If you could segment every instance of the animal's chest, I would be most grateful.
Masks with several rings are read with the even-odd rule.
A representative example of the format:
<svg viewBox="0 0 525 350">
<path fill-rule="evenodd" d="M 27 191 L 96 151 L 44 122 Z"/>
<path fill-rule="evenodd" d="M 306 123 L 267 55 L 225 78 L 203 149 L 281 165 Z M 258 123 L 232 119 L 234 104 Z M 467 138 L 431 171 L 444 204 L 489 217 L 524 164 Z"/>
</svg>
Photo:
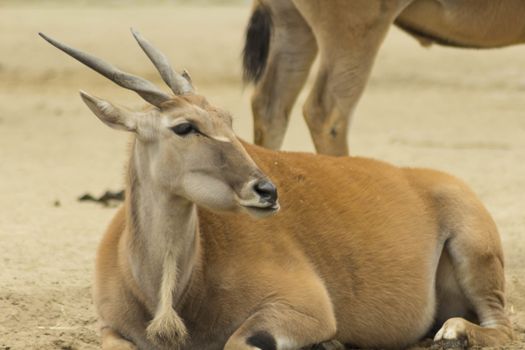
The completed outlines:
<svg viewBox="0 0 525 350">
<path fill-rule="evenodd" d="M 230 336 L 234 333 L 249 316 L 251 311 L 255 309 L 259 301 L 256 294 L 251 291 L 252 285 L 249 281 L 249 276 L 232 279 L 226 268 L 216 272 L 200 289 L 199 293 L 195 293 L 192 297 L 187 299 L 179 313 L 184 321 L 191 339 L 184 349 L 200 349 L 223 349 Z M 231 273 L 235 274 L 236 269 L 232 269 Z"/>
<path fill-rule="evenodd" d="M 190 340 L 184 349 L 191 350 L 206 350 L 223 349 L 228 339 L 242 323 L 246 317 L 241 317 L 242 312 L 239 312 L 239 309 L 229 307 L 229 305 L 222 305 L 213 301 L 206 304 L 198 314 L 193 315 L 182 313 L 182 317 L 186 325 L 189 334 Z"/>
</svg>

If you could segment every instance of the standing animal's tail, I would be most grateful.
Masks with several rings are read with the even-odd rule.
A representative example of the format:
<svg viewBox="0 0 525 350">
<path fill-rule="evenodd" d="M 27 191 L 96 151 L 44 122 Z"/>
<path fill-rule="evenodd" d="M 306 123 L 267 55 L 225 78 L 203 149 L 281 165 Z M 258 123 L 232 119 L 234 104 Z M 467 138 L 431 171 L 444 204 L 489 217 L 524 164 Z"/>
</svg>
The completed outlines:
<svg viewBox="0 0 525 350">
<path fill-rule="evenodd" d="M 271 11 L 269 7 L 258 0 L 257 0 L 246 30 L 246 37 L 243 52 L 243 77 L 245 82 L 257 82 L 261 77 L 264 72 L 268 58 L 273 25 Z"/>
</svg>

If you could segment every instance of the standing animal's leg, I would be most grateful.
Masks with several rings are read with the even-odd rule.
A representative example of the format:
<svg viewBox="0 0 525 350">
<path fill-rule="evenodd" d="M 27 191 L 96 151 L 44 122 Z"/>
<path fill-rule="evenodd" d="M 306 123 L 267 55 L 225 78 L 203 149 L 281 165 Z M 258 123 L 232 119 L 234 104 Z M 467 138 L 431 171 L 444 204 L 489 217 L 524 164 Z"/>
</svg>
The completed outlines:
<svg viewBox="0 0 525 350">
<path fill-rule="evenodd" d="M 317 53 L 315 39 L 310 29 L 294 5 L 290 0 L 280 0 L 276 1 L 258 1 L 248 29 L 244 54 L 245 79 L 257 81 L 252 98 L 252 108 L 254 119 L 254 138 L 256 144 L 273 149 L 277 149 L 281 147 L 288 124 L 290 112 L 301 89 L 308 75 L 310 67 Z M 261 52 L 269 50 L 268 57 L 261 57 Z M 257 40 L 263 48 L 256 46 Z M 265 35 L 261 35 L 261 31 L 266 31 Z M 266 43 L 260 41 L 266 39 Z"/>
<path fill-rule="evenodd" d="M 294 270 L 294 275 L 289 277 L 282 273 L 273 285 L 279 285 L 271 297 L 261 305 L 257 309 L 234 333 L 227 342 L 224 348 L 226 350 L 251 350 L 255 349 L 268 350 L 285 350 L 298 349 L 330 340 L 336 335 L 336 322 L 331 302 L 327 292 L 321 281 L 313 273 L 303 274 Z M 287 280 L 294 283 L 286 285 Z"/>
<path fill-rule="evenodd" d="M 439 266 L 437 284 L 439 302 L 437 319 L 453 316 L 460 316 L 448 319 L 434 337 L 436 341 L 447 340 L 466 340 L 469 346 L 499 346 L 514 339 L 509 319 L 505 314 L 503 255 L 497 229 L 489 214 L 473 194 L 465 190 L 453 196 L 441 193 L 436 200 L 442 213 L 440 217 L 442 227 L 449 232 L 449 237 L 445 244 L 445 251 Z M 468 315 L 468 308 L 473 309 L 480 325 L 475 324 L 463 318 Z M 463 301 L 463 306 L 458 305 L 455 315 L 450 306 L 459 301 Z"/>
<path fill-rule="evenodd" d="M 304 115 L 316 148 L 317 152 L 332 155 L 348 155 L 347 131 L 351 116 L 367 82 L 377 52 L 392 22 L 408 1 L 352 0 L 331 0 L 329 5 L 323 0 L 293 0 L 297 7 L 312 29 L 317 41 L 321 60 L 318 74 L 313 88 L 304 107 Z"/>
</svg>

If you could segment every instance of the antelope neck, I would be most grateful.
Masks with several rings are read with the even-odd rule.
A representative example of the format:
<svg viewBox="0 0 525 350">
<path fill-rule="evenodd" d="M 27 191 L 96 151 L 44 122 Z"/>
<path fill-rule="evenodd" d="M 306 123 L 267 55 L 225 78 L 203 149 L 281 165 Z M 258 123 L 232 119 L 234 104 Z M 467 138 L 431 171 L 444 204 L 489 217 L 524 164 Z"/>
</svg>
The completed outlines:
<svg viewBox="0 0 525 350">
<path fill-rule="evenodd" d="M 129 166 L 129 173 L 127 198 L 129 211 L 128 218 L 128 223 L 130 238 L 129 242 L 130 246 L 128 260 L 133 278 L 147 298 L 148 307 L 153 314 L 166 295 L 171 296 L 175 308 L 189 282 L 198 257 L 199 245 L 197 208 L 195 204 L 185 198 L 173 195 L 161 188 L 155 186 L 149 170 L 149 160 L 146 152 L 141 152 L 141 148 L 135 140 Z"/>
</svg>

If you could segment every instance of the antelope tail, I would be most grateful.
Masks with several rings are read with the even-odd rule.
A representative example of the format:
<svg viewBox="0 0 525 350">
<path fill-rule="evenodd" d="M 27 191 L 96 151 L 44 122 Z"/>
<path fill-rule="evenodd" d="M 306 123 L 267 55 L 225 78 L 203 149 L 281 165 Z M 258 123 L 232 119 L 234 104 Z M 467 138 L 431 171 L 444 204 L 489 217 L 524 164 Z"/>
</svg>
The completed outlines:
<svg viewBox="0 0 525 350">
<path fill-rule="evenodd" d="M 246 29 L 245 42 L 243 52 L 243 80 L 248 83 L 252 82 L 255 83 L 262 77 L 267 63 L 273 26 L 271 12 L 270 8 L 259 0 L 255 0 L 256 2 L 253 12 Z"/>
</svg>

